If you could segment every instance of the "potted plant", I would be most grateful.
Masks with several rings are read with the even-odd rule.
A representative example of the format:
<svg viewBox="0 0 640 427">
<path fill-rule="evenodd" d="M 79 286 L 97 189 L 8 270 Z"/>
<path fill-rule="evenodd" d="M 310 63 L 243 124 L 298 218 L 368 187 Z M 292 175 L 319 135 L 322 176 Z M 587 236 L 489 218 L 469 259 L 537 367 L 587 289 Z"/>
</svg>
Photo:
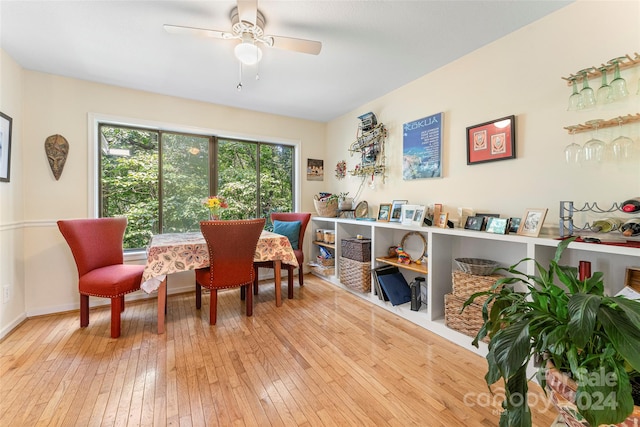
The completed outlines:
<svg viewBox="0 0 640 427">
<path fill-rule="evenodd" d="M 487 297 L 482 310 L 483 324 L 472 343 L 477 347 L 479 341 L 488 336 L 488 371 L 484 378 L 490 387 L 502 378 L 504 380 L 505 396 L 500 422 L 501 427 L 531 426 L 531 415 L 527 400 L 528 383 L 527 370 L 530 361 L 543 360 L 548 363 L 539 363 L 538 379 L 547 391 L 545 374 L 552 367 L 572 378 L 578 384 L 574 396 L 576 419 L 584 418 L 579 425 L 595 426 L 621 423 L 631 414 L 639 411 L 632 397 L 632 384 L 638 384 L 640 377 L 640 302 L 620 296 L 607 296 L 604 292 L 603 273 L 595 272 L 591 277 L 580 280 L 577 267 L 558 265 L 562 253 L 575 238 L 560 242 L 547 270 L 536 261 L 537 275 L 529 275 L 518 271 L 519 265 L 531 259 L 526 258 L 508 268 L 495 269 L 507 272 L 509 276 L 498 279 L 490 290 L 473 294 L 464 304 L 463 309 L 479 297 Z"/>
</svg>

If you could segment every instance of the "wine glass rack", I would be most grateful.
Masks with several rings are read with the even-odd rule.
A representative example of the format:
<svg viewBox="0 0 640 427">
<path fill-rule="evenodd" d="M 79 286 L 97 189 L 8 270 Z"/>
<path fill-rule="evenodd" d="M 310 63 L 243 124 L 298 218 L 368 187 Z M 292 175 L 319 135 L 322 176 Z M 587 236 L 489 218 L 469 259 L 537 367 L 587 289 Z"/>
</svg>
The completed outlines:
<svg viewBox="0 0 640 427">
<path fill-rule="evenodd" d="M 588 212 L 601 214 L 615 212 L 623 212 L 622 205 L 615 202 L 607 209 L 600 208 L 596 202 L 586 202 L 582 208 L 578 209 L 575 208 L 573 201 L 560 201 L 560 219 L 559 232 L 561 238 L 573 236 L 573 231 L 585 231 L 598 232 L 587 222 L 581 227 L 576 227 L 573 221 L 573 215 L 577 212 Z"/>
<path fill-rule="evenodd" d="M 361 156 L 361 163 L 356 165 L 354 169 L 349 171 L 352 176 L 371 177 L 378 175 L 382 177 L 383 182 L 385 182 L 385 174 L 386 170 L 385 161 L 385 140 L 387 136 L 387 131 L 384 124 L 380 123 L 371 129 L 363 132 L 361 127 L 359 127 L 357 139 L 350 145 L 349 150 L 352 157 L 355 153 Z"/>
<path fill-rule="evenodd" d="M 619 70 L 622 71 L 622 70 L 636 66 L 640 63 L 640 54 L 634 51 L 634 57 L 626 53 L 623 58 L 619 63 Z M 614 64 L 609 63 L 607 64 L 602 64 L 599 66 L 592 66 L 586 74 L 588 80 L 600 77 L 603 75 L 600 69 L 605 68 L 607 73 L 615 68 Z M 583 74 L 579 73 L 573 73 L 566 77 L 561 77 L 562 79 L 567 81 L 567 86 L 571 86 L 574 79 L 579 84 L 583 78 Z"/>
<path fill-rule="evenodd" d="M 635 114 L 628 114 L 625 116 L 620 116 L 607 120 L 602 121 L 598 125 L 598 129 L 602 129 L 611 127 L 615 127 L 628 124 L 640 122 L 640 112 Z M 586 132 L 594 130 L 594 126 L 586 123 L 580 124 L 563 127 L 571 134 L 574 134 Z"/>
</svg>

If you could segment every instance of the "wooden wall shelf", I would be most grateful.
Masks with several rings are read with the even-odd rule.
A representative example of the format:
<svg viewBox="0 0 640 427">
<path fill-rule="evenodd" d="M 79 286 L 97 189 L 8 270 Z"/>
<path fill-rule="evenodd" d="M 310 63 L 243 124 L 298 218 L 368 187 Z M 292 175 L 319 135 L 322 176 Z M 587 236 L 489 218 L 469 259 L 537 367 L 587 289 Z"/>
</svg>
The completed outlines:
<svg viewBox="0 0 640 427">
<path fill-rule="evenodd" d="M 598 125 L 598 129 L 602 129 L 616 126 L 623 125 L 640 122 L 640 112 L 635 114 L 629 114 L 625 116 L 619 116 L 602 122 Z M 595 130 L 593 126 L 586 123 L 580 124 L 563 127 L 571 134 L 574 134 L 586 132 Z"/>
<path fill-rule="evenodd" d="M 629 68 L 633 67 L 640 64 L 640 54 L 635 51 L 633 57 L 628 54 L 624 55 L 625 59 L 624 59 L 619 63 L 619 67 L 620 71 Z M 614 65 L 610 63 L 605 64 L 603 63 L 599 66 L 591 66 L 592 70 L 587 73 L 587 77 L 590 81 L 590 79 L 599 78 L 602 76 L 601 68 L 606 68 L 608 72 L 614 70 Z M 575 79 L 577 83 L 582 82 L 583 78 L 582 74 L 573 73 L 566 77 L 561 77 L 562 79 L 567 81 L 567 85 L 570 86 L 572 85 L 572 80 Z"/>
<path fill-rule="evenodd" d="M 397 257 L 377 257 L 376 260 L 377 261 L 394 266 L 405 269 L 422 274 L 427 274 L 427 266 L 425 263 L 419 264 L 414 263 L 408 264 L 404 264 L 397 262 Z"/>
</svg>

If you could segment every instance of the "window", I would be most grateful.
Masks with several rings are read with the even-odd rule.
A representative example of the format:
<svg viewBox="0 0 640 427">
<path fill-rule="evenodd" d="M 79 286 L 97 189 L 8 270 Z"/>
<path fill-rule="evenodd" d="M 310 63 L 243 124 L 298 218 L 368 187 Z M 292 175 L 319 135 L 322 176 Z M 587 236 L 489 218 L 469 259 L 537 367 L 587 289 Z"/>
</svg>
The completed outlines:
<svg viewBox="0 0 640 427">
<path fill-rule="evenodd" d="M 221 195 L 227 199 L 229 206 L 222 214 L 222 219 L 239 219 L 259 217 L 269 218 L 271 211 L 294 211 L 294 158 L 295 146 L 270 143 L 124 126 L 105 123 L 98 123 L 98 136 L 100 147 L 98 159 L 98 217 L 108 217 L 124 215 L 129 219 L 124 241 L 124 249 L 137 249 L 146 246 L 152 234 L 194 231 L 199 230 L 199 221 L 209 218 L 201 202 L 210 195 Z"/>
</svg>

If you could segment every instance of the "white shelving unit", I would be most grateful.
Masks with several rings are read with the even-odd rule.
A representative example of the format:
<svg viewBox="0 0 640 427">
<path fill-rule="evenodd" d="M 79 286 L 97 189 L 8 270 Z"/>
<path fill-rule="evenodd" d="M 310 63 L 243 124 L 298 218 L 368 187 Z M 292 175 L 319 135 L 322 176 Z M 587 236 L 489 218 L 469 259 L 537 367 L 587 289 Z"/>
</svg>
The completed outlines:
<svg viewBox="0 0 640 427">
<path fill-rule="evenodd" d="M 516 235 L 501 235 L 457 228 L 453 229 L 432 227 L 404 226 L 397 223 L 362 221 L 352 219 L 312 217 L 313 237 L 317 229 L 329 229 L 335 231 L 335 244 L 332 249 L 337 261 L 341 255 L 341 240 L 361 235 L 365 238 L 371 238 L 372 268 L 384 265 L 382 258 L 387 257 L 390 246 L 399 244 L 405 234 L 414 231 L 420 232 L 426 238 L 428 260 L 426 268 L 412 264 L 413 269 L 398 265 L 409 283 L 418 275 L 427 277 L 427 301 L 419 311 L 410 311 L 410 302 L 397 307 L 380 300 L 373 292 L 357 293 L 339 282 L 339 262 L 336 262 L 335 274 L 330 276 L 318 276 L 372 303 L 382 307 L 459 345 L 478 354 L 485 355 L 488 349 L 483 342 L 478 350 L 470 344 L 473 339 L 444 325 L 444 296 L 452 291 L 452 272 L 457 269 L 455 258 L 466 257 L 490 259 L 498 262 L 500 266 L 507 267 L 526 257 L 534 259 L 545 267 L 553 256 L 559 241 L 552 236 L 535 238 Z M 627 267 L 640 267 L 640 249 L 620 246 L 573 242 L 566 250 L 561 261 L 564 264 L 578 266 L 579 261 L 591 261 L 593 271 L 603 271 L 608 294 L 613 295 L 624 287 L 625 272 Z M 535 274 L 535 264 L 530 261 L 520 269 L 530 274 Z M 318 255 L 318 243 L 311 242 L 311 260 Z"/>
</svg>

